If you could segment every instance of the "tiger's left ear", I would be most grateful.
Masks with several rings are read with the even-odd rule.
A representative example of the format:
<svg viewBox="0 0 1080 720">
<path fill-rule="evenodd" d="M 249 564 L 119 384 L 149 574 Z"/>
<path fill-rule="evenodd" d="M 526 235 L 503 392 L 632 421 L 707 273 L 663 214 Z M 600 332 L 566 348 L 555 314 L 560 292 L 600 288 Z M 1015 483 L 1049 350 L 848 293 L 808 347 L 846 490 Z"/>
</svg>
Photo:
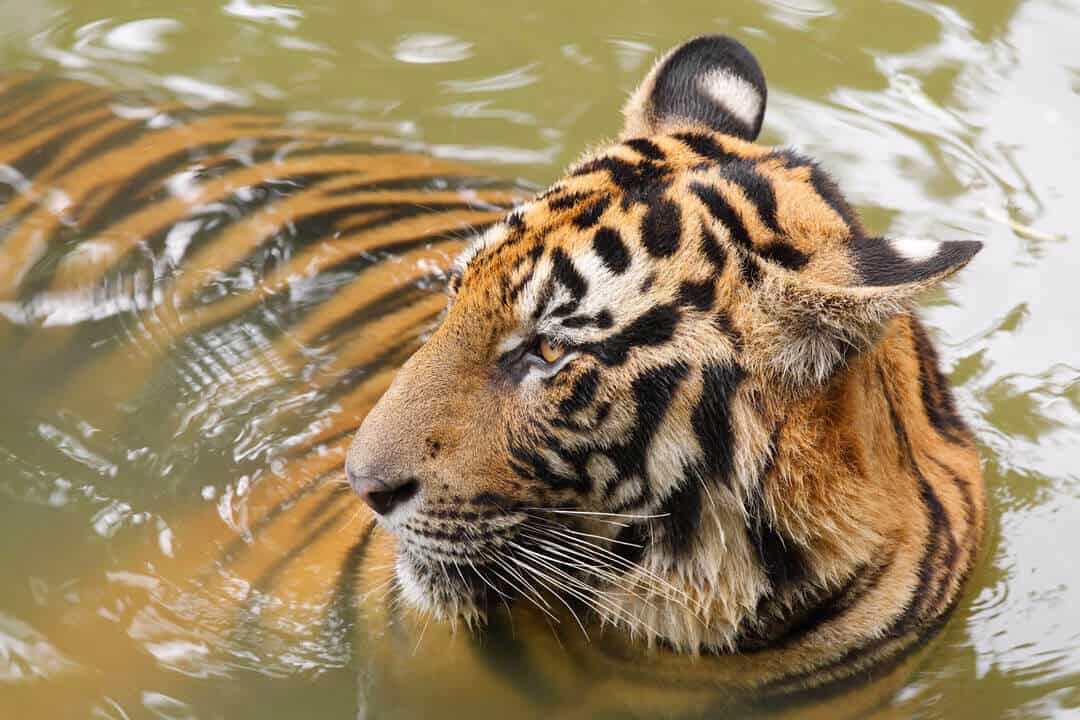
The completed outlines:
<svg viewBox="0 0 1080 720">
<path fill-rule="evenodd" d="M 681 126 L 698 125 L 709 130 L 735 136 L 748 141 L 756 139 L 760 131 L 765 109 L 767 94 L 764 76 L 753 54 L 742 44 L 730 37 L 717 35 L 696 38 L 672 50 L 657 62 L 625 106 L 624 138 L 662 133 Z"/>
<path fill-rule="evenodd" d="M 770 266 L 765 268 L 760 284 L 753 292 L 757 320 L 750 334 L 748 360 L 786 385 L 796 387 L 815 386 L 828 380 L 850 357 L 873 347 L 890 321 L 897 315 L 907 311 L 909 301 L 923 291 L 936 285 L 966 265 L 983 246 L 979 241 L 948 241 L 872 238 L 861 237 L 853 240 L 842 249 L 854 277 L 852 284 L 837 285 L 811 280 L 800 274 Z"/>
</svg>

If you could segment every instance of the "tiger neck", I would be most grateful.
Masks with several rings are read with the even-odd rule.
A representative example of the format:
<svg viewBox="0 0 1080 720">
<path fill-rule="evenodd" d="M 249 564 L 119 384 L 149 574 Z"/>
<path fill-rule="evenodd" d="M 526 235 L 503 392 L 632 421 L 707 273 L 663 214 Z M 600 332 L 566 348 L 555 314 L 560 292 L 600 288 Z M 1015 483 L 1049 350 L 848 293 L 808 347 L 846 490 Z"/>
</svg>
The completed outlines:
<svg viewBox="0 0 1080 720">
<path fill-rule="evenodd" d="M 640 619 L 643 634 L 684 651 L 730 651 L 770 645 L 806 624 L 806 618 L 822 606 L 889 571 L 901 598 L 912 582 L 897 567 L 915 566 L 914 556 L 923 543 L 922 528 L 905 526 L 903 509 L 920 504 L 919 491 L 897 433 L 897 416 L 903 403 L 920 394 L 920 361 L 896 361 L 914 356 L 912 318 L 895 320 L 876 350 L 860 356 L 820 395 L 789 405 L 754 430 L 739 436 L 759 436 L 755 462 L 742 462 L 743 477 L 730 484 L 716 483 L 706 492 L 694 546 L 688 554 L 674 559 L 662 544 L 647 548 L 641 560 L 645 598 L 625 596 L 623 605 L 631 617 Z M 920 444 L 915 453 L 936 452 L 931 434 L 908 432 L 903 442 Z M 962 518 L 952 528 L 963 535 Z"/>
</svg>

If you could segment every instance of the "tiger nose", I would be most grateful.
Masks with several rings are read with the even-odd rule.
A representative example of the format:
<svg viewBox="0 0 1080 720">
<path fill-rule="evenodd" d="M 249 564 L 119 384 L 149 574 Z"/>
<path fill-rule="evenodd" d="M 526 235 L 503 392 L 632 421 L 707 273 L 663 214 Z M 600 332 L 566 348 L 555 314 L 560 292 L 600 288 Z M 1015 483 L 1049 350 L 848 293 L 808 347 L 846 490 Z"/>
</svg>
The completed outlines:
<svg viewBox="0 0 1080 720">
<path fill-rule="evenodd" d="M 416 478 L 405 476 L 383 476 L 354 470 L 346 464 L 346 471 L 350 484 L 363 502 L 379 515 L 386 515 L 416 495 L 420 488 L 420 483 Z"/>
</svg>

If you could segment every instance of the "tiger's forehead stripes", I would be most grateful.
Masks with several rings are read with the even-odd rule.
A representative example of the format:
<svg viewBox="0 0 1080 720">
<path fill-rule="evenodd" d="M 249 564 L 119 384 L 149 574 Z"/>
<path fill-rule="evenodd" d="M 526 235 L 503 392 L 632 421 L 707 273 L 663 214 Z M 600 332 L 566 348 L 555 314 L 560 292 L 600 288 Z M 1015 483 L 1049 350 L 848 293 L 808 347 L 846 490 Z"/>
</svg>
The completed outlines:
<svg viewBox="0 0 1080 720">
<path fill-rule="evenodd" d="M 759 262 L 836 281 L 838 274 L 848 280 L 855 274 L 845 256 L 844 244 L 863 235 L 849 208 L 816 166 L 791 152 L 776 151 L 732 138 L 695 130 L 645 138 L 633 138 L 609 147 L 571 168 L 566 178 L 509 216 L 503 229 L 488 232 L 470 252 L 469 259 L 513 245 L 534 243 L 527 252 L 502 267 L 519 272 L 529 257 L 545 252 L 552 253 L 561 277 L 570 278 L 574 260 L 590 248 L 608 270 L 618 275 L 630 266 L 634 247 L 643 247 L 649 260 L 673 258 L 684 244 L 694 244 L 715 267 L 720 254 L 737 253 L 745 282 L 753 285 L 760 277 Z M 703 222 L 693 222 L 694 216 L 705 214 Z M 518 293 L 511 292 L 505 299 L 514 301 Z"/>
</svg>

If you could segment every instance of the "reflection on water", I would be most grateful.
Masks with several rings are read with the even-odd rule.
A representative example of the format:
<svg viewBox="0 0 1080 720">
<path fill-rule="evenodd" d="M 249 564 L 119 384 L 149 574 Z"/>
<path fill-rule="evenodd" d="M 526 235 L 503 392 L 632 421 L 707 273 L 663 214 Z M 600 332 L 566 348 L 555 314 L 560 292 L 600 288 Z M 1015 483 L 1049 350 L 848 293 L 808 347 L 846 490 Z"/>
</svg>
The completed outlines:
<svg viewBox="0 0 1080 720">
<path fill-rule="evenodd" d="M 696 33 L 716 31 L 737 33 L 756 51 L 772 83 L 765 141 L 795 145 L 824 162 L 875 230 L 901 235 L 983 239 L 987 248 L 947 292 L 928 298 L 925 311 L 982 448 L 992 503 L 988 544 L 966 599 L 932 655 L 896 700 L 900 715 L 1056 717 L 1080 707 L 1080 587 L 1068 549 L 1080 540 L 1080 311 L 1072 281 L 1080 256 L 1075 236 L 1075 169 L 1080 156 L 1080 8 L 1062 0 L 871 3 L 773 0 L 713 10 L 642 1 L 621 12 L 582 3 L 503 3 L 490 7 L 371 2 L 354 4 L 195 0 L 185 3 L 49 0 L 0 4 L 0 60 L 6 69 L 59 73 L 154 100 L 202 107 L 214 102 L 286 113 L 292 122 L 350 128 L 408 149 L 485 164 L 496 174 L 543 184 L 591 142 L 615 132 L 618 107 L 656 52 Z M 228 273 L 184 281 L 196 303 L 224 295 L 237 306 L 231 322 L 190 326 L 155 283 L 237 207 L 209 205 L 164 236 L 154 252 L 133 256 L 133 272 L 82 291 L 77 284 L 23 304 L 0 298 L 0 343 L 26 325 L 50 327 L 0 359 L 0 390 L 7 410 L 0 422 L 0 704 L 32 677 L 49 677 L 79 662 L 43 633 L 40 619 L 64 609 L 76 634 L 83 616 L 124 618 L 127 635 L 91 656 L 104 672 L 130 644 L 171 679 L 122 698 L 87 690 L 102 717 L 246 715 L 241 698 L 259 697 L 260 718 L 353 712 L 358 694 L 339 647 L 329 640 L 294 646 L 270 635 L 242 639 L 219 666 L 206 650 L 223 644 L 213 598 L 171 594 L 150 568 L 125 565 L 133 547 L 161 563 L 180 562 L 201 544 L 178 520 L 186 509 L 210 505 L 240 529 L 247 525 L 238 499 L 279 471 L 283 450 L 316 436 L 340 419 L 339 398 L 326 390 L 364 364 L 365 347 L 338 345 L 317 323 L 306 336 L 281 332 L 356 276 L 322 273 L 291 285 L 273 273 L 302 252 L 303 235 L 285 236 Z M 122 608 L 98 606 L 86 589 L 103 584 L 156 599 L 151 615 L 125 619 Z M 75 279 L 103 245 L 88 237 L 60 263 Z M 265 203 L 294 189 L 270 186 L 235 203 Z M 41 192 L 0 175 L 0 203 L 12 192 Z M 181 174 L 168 185 L 181 198 L 194 186 Z M 123 360 L 84 368 L 117 348 Z M 44 198 L 60 218 L 69 198 Z M 315 622 L 297 606 L 294 623 Z M 118 112 L 142 112 L 134 100 Z M 250 147 L 229 148 L 241 160 Z"/>
</svg>

